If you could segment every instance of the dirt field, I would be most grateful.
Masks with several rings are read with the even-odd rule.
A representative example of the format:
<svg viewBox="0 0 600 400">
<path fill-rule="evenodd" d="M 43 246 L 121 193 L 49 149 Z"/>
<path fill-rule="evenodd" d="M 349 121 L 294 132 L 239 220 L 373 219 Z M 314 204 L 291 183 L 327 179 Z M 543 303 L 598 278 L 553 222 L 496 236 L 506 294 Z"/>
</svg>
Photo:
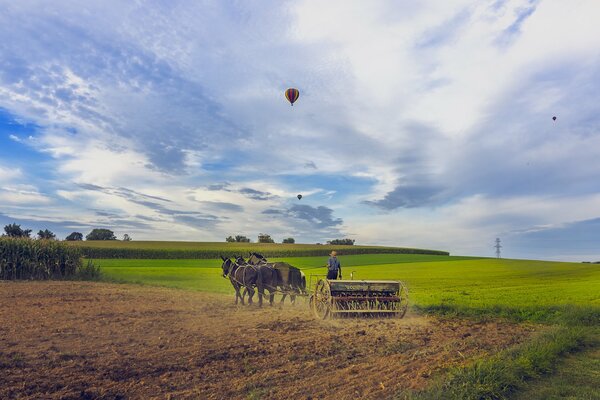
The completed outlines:
<svg viewBox="0 0 600 400">
<path fill-rule="evenodd" d="M 314 320 L 303 304 L 292 307 L 259 309 L 233 305 L 233 297 L 141 286 L 67 282 L 0 282 L 0 399 L 41 399 L 151 399 L 347 399 L 356 398 L 375 399 L 390 398 L 402 388 L 420 388 L 427 384 L 433 374 L 447 367 L 522 341 L 532 332 L 534 328 L 502 323 L 475 323 L 467 321 L 449 321 L 410 315 L 401 320 L 339 320 L 331 322 Z"/>
</svg>

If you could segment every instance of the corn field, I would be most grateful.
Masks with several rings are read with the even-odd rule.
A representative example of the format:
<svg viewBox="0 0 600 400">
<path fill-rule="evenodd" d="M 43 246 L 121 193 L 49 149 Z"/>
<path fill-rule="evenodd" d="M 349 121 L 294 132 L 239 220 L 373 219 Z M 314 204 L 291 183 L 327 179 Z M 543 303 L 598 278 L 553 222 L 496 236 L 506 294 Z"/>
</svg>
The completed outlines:
<svg viewBox="0 0 600 400">
<path fill-rule="evenodd" d="M 37 240 L 0 237 L 0 280 L 53 279 L 62 279 L 75 276 L 81 266 L 81 251 L 77 248 L 71 247 L 57 241 L 49 240 Z"/>
<path fill-rule="evenodd" d="M 137 241 L 133 242 L 113 241 L 80 241 L 67 242 L 69 246 L 79 248 L 85 258 L 100 259 L 120 258 L 125 259 L 217 259 L 222 255 L 228 257 L 241 254 L 246 255 L 250 252 L 259 252 L 267 257 L 290 257 L 327 256 L 333 249 L 345 255 L 372 254 L 422 254 L 448 256 L 450 254 L 445 251 L 409 248 L 353 245 L 324 245 L 290 244 L 239 243 L 183 242 L 165 242 Z"/>
</svg>

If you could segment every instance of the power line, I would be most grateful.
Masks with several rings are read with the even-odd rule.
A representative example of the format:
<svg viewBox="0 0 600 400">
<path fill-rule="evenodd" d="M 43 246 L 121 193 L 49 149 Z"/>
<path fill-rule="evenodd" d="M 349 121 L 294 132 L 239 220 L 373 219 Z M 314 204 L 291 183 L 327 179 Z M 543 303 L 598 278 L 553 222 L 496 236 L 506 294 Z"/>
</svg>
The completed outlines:
<svg viewBox="0 0 600 400">
<path fill-rule="evenodd" d="M 501 258 L 501 250 L 500 250 L 502 247 L 500 243 L 502 243 L 501 242 L 500 238 L 496 238 L 495 242 L 496 242 L 495 246 L 494 247 L 496 250 L 496 256 L 497 258 Z"/>
</svg>

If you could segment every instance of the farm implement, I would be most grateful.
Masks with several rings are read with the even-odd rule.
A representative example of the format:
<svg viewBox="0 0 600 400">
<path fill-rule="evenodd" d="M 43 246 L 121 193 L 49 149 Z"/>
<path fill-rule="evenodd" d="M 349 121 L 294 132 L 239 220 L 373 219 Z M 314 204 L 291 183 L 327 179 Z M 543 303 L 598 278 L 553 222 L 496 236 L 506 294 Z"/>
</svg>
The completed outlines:
<svg viewBox="0 0 600 400">
<path fill-rule="evenodd" d="M 408 289 L 401 281 L 339 280 L 319 279 L 315 286 L 310 301 L 310 305 L 314 315 L 318 318 L 323 319 L 347 316 L 382 316 L 402 318 L 406 313 L 408 305 Z"/>
<path fill-rule="evenodd" d="M 408 307 L 408 289 L 401 281 L 373 280 L 354 280 L 354 270 L 350 275 L 352 279 L 348 280 L 337 280 L 321 278 L 325 275 L 310 275 L 310 282 L 307 289 L 305 275 L 301 270 L 286 263 L 280 262 L 270 263 L 261 255 L 257 253 L 251 253 L 251 257 L 246 261 L 240 256 L 234 261 L 222 256 L 223 262 L 222 266 L 223 276 L 230 280 L 236 291 L 236 305 L 239 298 L 244 305 L 244 297 L 248 294 L 248 303 L 252 305 L 252 296 L 257 289 L 259 297 L 259 306 L 262 306 L 262 299 L 266 294 L 269 298 L 269 302 L 272 306 L 275 293 L 283 295 L 281 303 L 288 295 L 293 303 L 297 297 L 303 297 L 308 299 L 309 306 L 316 317 L 322 319 L 346 316 L 367 317 L 404 317 Z M 314 277 L 317 283 L 312 285 Z"/>
</svg>

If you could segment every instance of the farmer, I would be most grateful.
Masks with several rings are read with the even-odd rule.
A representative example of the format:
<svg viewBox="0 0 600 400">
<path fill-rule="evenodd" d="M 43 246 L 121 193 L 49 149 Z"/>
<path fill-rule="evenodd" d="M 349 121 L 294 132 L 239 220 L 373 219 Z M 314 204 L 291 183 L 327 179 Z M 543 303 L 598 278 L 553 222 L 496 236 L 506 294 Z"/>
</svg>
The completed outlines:
<svg viewBox="0 0 600 400">
<path fill-rule="evenodd" d="M 339 261 L 336 256 L 337 255 L 336 251 L 332 251 L 328 260 L 328 262 L 327 269 L 328 267 L 327 279 L 329 279 L 333 280 L 338 279 L 338 274 L 340 279 L 342 279 L 342 275 L 340 262 Z"/>
</svg>

